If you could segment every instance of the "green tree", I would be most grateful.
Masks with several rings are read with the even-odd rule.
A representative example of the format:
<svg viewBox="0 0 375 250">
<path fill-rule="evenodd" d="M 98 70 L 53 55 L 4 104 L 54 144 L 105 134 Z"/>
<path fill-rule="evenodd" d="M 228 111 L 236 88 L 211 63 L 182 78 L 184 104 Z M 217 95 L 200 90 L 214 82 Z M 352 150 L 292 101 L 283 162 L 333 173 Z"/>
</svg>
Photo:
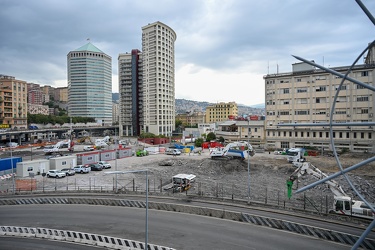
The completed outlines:
<svg viewBox="0 0 375 250">
<path fill-rule="evenodd" d="M 218 140 L 220 143 L 224 143 L 225 140 L 221 135 L 218 139 Z"/>
<path fill-rule="evenodd" d="M 206 142 L 209 142 L 216 139 L 216 136 L 214 132 L 209 132 L 211 133 L 208 133 L 206 138 Z"/>
<path fill-rule="evenodd" d="M 204 141 L 203 138 L 199 138 L 195 140 L 195 146 L 198 147 L 202 147 Z"/>
</svg>

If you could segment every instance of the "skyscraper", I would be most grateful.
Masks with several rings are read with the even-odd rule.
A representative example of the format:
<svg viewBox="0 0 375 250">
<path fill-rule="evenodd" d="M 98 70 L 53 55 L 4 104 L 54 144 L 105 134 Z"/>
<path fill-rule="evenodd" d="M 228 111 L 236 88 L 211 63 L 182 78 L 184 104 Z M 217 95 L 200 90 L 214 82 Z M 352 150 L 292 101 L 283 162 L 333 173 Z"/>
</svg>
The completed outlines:
<svg viewBox="0 0 375 250">
<path fill-rule="evenodd" d="M 150 132 L 159 135 L 170 136 L 175 127 L 175 64 L 174 45 L 176 38 L 176 33 L 168 26 L 160 22 L 156 22 L 142 27 L 142 46 L 143 68 L 143 110 L 144 124 L 143 128 L 145 132 Z"/>
<path fill-rule="evenodd" d="M 168 26 L 160 22 L 156 22 L 142 27 L 142 52 L 136 49 L 130 53 L 120 54 L 118 58 L 119 76 L 120 108 L 120 135 L 131 136 L 137 136 L 144 132 L 149 132 L 158 135 L 170 136 L 175 127 L 175 80 L 174 43 L 176 39 L 176 33 Z"/>
<path fill-rule="evenodd" d="M 143 128 L 143 101 L 142 97 L 143 93 L 143 85 L 142 76 L 143 72 L 142 67 L 142 54 L 138 49 L 133 49 L 131 53 L 120 54 L 118 58 L 119 90 L 120 95 L 119 134 L 126 136 L 138 136 Z"/>
<path fill-rule="evenodd" d="M 68 68 L 68 115 L 74 117 L 90 117 L 95 118 L 96 122 L 106 125 L 112 125 L 112 99 L 111 95 L 112 89 L 112 81 L 111 58 L 99 49 L 89 42 L 85 45 L 73 51 L 69 52 L 67 56 Z"/>
</svg>

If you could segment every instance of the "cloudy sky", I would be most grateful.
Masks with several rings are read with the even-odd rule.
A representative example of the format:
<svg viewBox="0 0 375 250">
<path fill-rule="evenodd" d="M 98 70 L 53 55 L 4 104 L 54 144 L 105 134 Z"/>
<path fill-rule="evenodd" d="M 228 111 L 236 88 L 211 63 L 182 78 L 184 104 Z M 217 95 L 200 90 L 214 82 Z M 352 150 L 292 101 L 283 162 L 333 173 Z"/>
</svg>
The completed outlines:
<svg viewBox="0 0 375 250">
<path fill-rule="evenodd" d="M 264 103 L 264 85 L 263 76 L 269 73 L 290 72 L 292 63 L 299 62 L 290 55 L 297 55 L 330 67 L 350 65 L 358 55 L 374 38 L 375 31 L 374 26 L 354 0 L 168 0 L 63 0 L 0 0 L 0 74 L 10 75 L 24 81 L 58 87 L 67 86 L 67 54 L 87 43 L 87 37 L 97 47 L 112 57 L 113 85 L 113 92 L 118 92 L 117 60 L 118 54 L 128 52 L 136 48 L 141 50 L 141 27 L 159 20 L 174 29 L 177 35 L 175 46 L 176 74 L 176 97 L 197 101 L 222 102 L 234 101 L 239 104 L 252 105 Z M 375 14 L 375 0 L 361 0 L 374 16 Z"/>
</svg>

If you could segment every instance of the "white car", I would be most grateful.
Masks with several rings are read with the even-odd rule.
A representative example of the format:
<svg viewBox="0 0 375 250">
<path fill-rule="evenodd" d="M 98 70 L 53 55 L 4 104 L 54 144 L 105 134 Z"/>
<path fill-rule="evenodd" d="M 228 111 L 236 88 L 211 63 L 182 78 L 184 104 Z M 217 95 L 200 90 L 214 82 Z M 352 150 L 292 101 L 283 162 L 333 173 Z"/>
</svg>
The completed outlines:
<svg viewBox="0 0 375 250">
<path fill-rule="evenodd" d="M 107 169 L 112 167 L 111 166 L 108 162 L 104 161 L 100 161 L 97 163 L 103 167 L 103 169 Z"/>
<path fill-rule="evenodd" d="M 95 150 L 94 146 L 84 146 L 83 150 L 86 151 L 94 151 Z"/>
<path fill-rule="evenodd" d="M 61 170 L 49 170 L 46 175 L 47 175 L 47 177 L 61 178 L 66 177 L 66 174 L 65 173 L 60 171 Z"/>
<path fill-rule="evenodd" d="M 89 173 L 91 171 L 90 167 L 88 167 L 84 165 L 78 165 L 73 168 L 76 173 L 81 173 L 81 174 L 85 173 Z"/>
</svg>

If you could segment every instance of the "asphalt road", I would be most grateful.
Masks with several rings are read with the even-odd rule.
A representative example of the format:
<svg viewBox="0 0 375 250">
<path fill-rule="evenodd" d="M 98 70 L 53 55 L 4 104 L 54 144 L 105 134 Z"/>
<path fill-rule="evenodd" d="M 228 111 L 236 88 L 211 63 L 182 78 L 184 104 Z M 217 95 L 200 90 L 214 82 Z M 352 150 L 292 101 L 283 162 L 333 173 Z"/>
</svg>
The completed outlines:
<svg viewBox="0 0 375 250">
<path fill-rule="evenodd" d="M 148 243 L 181 249 L 260 249 L 264 250 L 272 249 L 351 249 L 348 246 L 273 229 L 237 222 L 208 217 L 161 211 L 149 210 L 149 216 Z M 0 206 L 0 220 L 2 225 L 8 225 L 32 227 L 40 227 L 78 231 L 106 235 L 144 242 L 145 236 L 145 209 L 100 206 L 80 205 L 28 205 L 26 206 Z M 20 249 L 28 249 L 18 245 L 16 237 L 13 242 Z M 37 249 L 42 249 L 43 241 L 39 241 L 41 246 Z M 69 249 L 77 249 L 72 244 Z"/>
</svg>

